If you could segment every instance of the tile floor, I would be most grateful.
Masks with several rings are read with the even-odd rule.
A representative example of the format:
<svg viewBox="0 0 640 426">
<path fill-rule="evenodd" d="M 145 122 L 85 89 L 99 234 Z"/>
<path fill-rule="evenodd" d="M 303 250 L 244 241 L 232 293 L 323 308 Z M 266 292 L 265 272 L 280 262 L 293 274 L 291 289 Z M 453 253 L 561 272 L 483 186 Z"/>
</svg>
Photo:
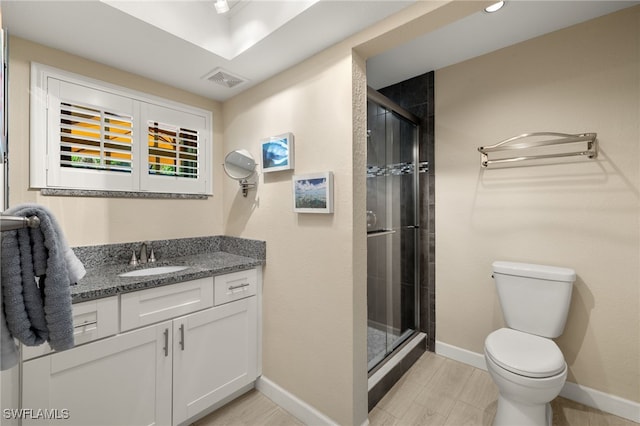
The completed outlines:
<svg viewBox="0 0 640 426">
<path fill-rule="evenodd" d="M 253 389 L 250 391 L 205 417 L 194 423 L 190 426 L 302 426 L 303 424 L 285 410 L 281 408 L 257 390 Z"/>
<path fill-rule="evenodd" d="M 461 426 L 466 425 L 490 425 L 495 414 L 497 403 L 497 390 L 487 372 L 427 351 L 411 368 L 369 414 L 370 426 L 447 425 Z M 253 390 L 197 422 L 192 426 L 297 426 L 303 424 L 259 392 Z M 594 409 L 563 398 L 556 398 L 552 403 L 554 413 L 553 426 L 638 426 L 638 424 Z"/>
</svg>

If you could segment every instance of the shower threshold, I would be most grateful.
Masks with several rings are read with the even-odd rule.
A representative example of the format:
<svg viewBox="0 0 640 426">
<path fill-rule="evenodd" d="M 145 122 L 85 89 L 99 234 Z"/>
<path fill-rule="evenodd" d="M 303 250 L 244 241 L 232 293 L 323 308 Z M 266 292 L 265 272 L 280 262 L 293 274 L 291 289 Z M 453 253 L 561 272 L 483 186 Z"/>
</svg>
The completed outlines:
<svg viewBox="0 0 640 426">
<path fill-rule="evenodd" d="M 367 349 L 368 355 L 368 371 L 370 371 L 383 361 L 386 357 L 390 355 L 411 336 L 416 332 L 412 329 L 409 329 L 400 335 L 399 330 L 390 328 L 387 330 L 381 330 L 379 327 L 368 325 L 368 332 Z M 388 339 L 392 340 L 391 344 L 387 344 Z"/>
<path fill-rule="evenodd" d="M 368 384 L 368 399 L 369 411 L 373 408 L 388 391 L 426 350 L 426 334 L 422 332 L 410 332 L 410 337 L 402 344 L 372 371 L 369 373 Z"/>
</svg>

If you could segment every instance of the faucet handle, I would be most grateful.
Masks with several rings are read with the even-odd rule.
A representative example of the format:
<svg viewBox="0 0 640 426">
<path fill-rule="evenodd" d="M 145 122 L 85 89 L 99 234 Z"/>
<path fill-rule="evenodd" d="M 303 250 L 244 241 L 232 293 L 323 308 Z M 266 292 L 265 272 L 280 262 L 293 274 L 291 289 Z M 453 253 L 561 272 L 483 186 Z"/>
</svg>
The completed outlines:
<svg viewBox="0 0 640 426">
<path fill-rule="evenodd" d="M 135 250 L 132 250 L 132 256 L 130 262 L 129 260 L 129 265 L 133 266 L 137 266 L 139 263 L 137 258 L 136 257 Z"/>
<path fill-rule="evenodd" d="M 153 248 L 151 248 L 148 260 L 148 262 L 152 263 L 157 261 L 156 260 Z"/>
</svg>

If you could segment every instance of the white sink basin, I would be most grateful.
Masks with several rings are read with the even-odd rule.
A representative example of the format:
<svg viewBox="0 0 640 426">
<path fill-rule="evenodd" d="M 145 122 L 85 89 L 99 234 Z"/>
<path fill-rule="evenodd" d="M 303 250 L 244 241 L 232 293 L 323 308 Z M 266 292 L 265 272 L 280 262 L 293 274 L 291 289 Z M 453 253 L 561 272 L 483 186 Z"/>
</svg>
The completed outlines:
<svg viewBox="0 0 640 426">
<path fill-rule="evenodd" d="M 144 276 L 157 275 L 171 273 L 180 271 L 189 268 L 186 266 L 163 266 L 161 267 L 154 267 L 136 270 L 120 274 L 118 275 L 121 277 L 137 277 Z"/>
</svg>

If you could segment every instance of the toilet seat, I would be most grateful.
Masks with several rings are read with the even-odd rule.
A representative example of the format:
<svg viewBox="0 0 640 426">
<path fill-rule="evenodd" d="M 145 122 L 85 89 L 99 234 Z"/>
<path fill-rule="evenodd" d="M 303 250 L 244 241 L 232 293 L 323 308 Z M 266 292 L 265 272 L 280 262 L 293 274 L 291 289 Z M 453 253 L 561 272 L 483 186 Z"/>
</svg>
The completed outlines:
<svg viewBox="0 0 640 426">
<path fill-rule="evenodd" d="M 485 340 L 485 352 L 497 365 L 506 370 L 525 377 L 538 378 L 552 377 L 560 373 L 567 367 L 562 353 L 553 340 L 507 328 L 503 328 L 493 332 Z"/>
</svg>

